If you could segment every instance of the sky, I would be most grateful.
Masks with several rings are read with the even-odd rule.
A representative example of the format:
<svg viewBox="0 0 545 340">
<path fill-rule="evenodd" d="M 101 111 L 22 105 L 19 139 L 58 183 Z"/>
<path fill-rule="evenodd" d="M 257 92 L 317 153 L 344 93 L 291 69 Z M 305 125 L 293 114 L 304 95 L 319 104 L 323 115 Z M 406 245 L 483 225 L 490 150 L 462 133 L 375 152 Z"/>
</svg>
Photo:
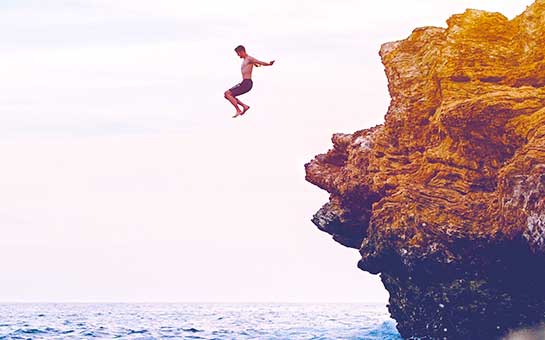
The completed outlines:
<svg viewBox="0 0 545 340">
<path fill-rule="evenodd" d="M 388 296 L 378 277 L 357 269 L 358 251 L 340 246 L 310 222 L 311 217 L 328 199 L 327 193 L 304 181 L 304 164 L 331 147 L 331 134 L 338 132 L 348 133 L 382 123 L 389 103 L 387 83 L 378 53 L 381 43 L 406 38 L 416 26 L 445 26 L 446 18 L 469 7 L 500 12 L 512 19 L 532 1 L 492 0 L 395 1 L 333 0 L 219 1 L 153 0 L 5 0 L 0 3 L 0 150 L 2 161 L 0 172 L 0 267 L 0 302 L 352 302 L 387 303 Z M 263 61 L 277 60 L 274 66 L 253 69 L 254 89 L 239 98 L 252 106 L 246 115 L 233 120 L 234 109 L 223 97 L 223 92 L 240 81 L 240 60 L 232 49 L 244 43 L 249 54 Z"/>
</svg>

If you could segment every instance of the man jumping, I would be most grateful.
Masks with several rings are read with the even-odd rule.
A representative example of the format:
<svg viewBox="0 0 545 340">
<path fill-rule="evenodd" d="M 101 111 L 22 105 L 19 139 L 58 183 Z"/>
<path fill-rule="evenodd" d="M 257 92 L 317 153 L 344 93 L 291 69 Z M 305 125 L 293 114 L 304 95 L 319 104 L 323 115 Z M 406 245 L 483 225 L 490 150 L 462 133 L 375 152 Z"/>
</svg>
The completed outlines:
<svg viewBox="0 0 545 340">
<path fill-rule="evenodd" d="M 256 67 L 263 66 L 272 66 L 275 62 L 274 60 L 268 63 L 260 61 L 247 54 L 244 46 L 240 45 L 235 48 L 235 51 L 239 57 L 243 59 L 241 69 L 243 81 L 224 92 L 224 96 L 236 109 L 236 114 L 232 117 L 235 118 L 243 114 L 251 107 L 241 102 L 237 97 L 250 91 L 253 85 L 252 78 L 251 80 L 252 69 L 255 64 Z M 242 110 L 238 107 L 242 105 Z"/>
</svg>

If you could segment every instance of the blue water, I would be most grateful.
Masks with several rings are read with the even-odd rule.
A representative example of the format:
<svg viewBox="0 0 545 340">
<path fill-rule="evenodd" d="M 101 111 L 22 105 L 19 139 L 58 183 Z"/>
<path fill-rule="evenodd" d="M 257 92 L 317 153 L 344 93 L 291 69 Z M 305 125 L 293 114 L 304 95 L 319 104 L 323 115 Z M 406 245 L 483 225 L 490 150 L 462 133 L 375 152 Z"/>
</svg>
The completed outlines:
<svg viewBox="0 0 545 340">
<path fill-rule="evenodd" d="M 395 328 L 395 322 L 390 319 L 384 305 L 324 303 L 309 304 L 291 303 L 239 303 L 134 304 L 0 304 L 0 339 L 142 339 L 316 339 L 401 339 Z"/>
</svg>

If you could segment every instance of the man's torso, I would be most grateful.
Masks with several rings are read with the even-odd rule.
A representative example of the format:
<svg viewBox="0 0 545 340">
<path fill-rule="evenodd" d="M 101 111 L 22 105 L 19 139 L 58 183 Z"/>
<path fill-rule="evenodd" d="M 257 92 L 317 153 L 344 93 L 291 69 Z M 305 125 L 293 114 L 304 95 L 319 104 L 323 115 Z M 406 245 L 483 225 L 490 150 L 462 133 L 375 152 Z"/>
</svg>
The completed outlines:
<svg viewBox="0 0 545 340">
<path fill-rule="evenodd" d="M 253 65 L 251 61 L 251 57 L 249 56 L 248 56 L 242 60 L 241 70 L 243 79 L 251 79 Z"/>
</svg>

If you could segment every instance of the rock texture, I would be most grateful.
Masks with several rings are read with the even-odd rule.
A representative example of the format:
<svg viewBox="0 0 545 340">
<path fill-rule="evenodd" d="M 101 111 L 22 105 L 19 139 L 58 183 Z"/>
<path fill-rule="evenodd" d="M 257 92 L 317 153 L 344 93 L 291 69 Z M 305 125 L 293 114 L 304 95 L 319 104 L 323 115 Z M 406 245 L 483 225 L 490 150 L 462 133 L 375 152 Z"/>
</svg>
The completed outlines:
<svg viewBox="0 0 545 340">
<path fill-rule="evenodd" d="M 512 21 L 501 14 L 472 10 L 450 17 L 447 28 L 427 27 L 415 29 L 407 39 L 382 45 L 380 53 L 388 81 L 391 100 L 384 124 L 350 134 L 334 134 L 333 148 L 305 165 L 307 180 L 330 193 L 330 200 L 314 215 L 313 222 L 342 245 L 358 249 L 362 255 L 357 267 L 372 273 L 380 273 L 382 281 L 390 294 L 389 309 L 403 338 L 440 339 L 498 339 L 510 329 L 533 325 L 545 320 L 545 0 L 538 0 Z"/>
</svg>

